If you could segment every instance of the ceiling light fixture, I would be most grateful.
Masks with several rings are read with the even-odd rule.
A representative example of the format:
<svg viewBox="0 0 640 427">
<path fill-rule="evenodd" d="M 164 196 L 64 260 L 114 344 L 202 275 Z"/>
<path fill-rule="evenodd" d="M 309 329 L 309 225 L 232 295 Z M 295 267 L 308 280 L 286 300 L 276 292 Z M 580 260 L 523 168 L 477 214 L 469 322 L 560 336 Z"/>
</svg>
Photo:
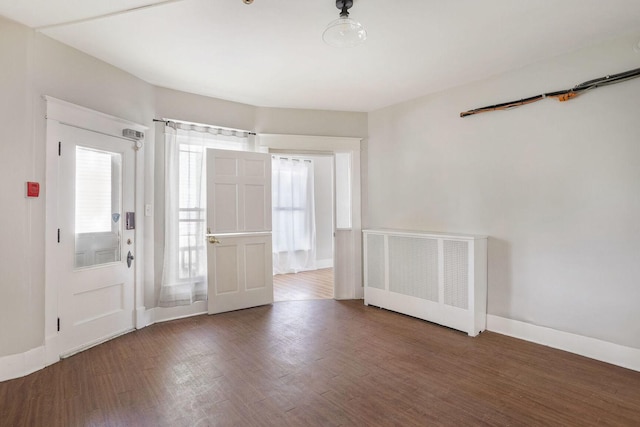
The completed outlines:
<svg viewBox="0 0 640 427">
<path fill-rule="evenodd" d="M 364 42 L 367 37 L 367 33 L 363 26 L 358 22 L 350 18 L 348 10 L 353 6 L 353 0 L 336 0 L 336 7 L 341 10 L 339 18 L 331 22 L 324 31 L 322 37 L 324 42 L 330 46 L 339 48 L 356 46 Z"/>
</svg>

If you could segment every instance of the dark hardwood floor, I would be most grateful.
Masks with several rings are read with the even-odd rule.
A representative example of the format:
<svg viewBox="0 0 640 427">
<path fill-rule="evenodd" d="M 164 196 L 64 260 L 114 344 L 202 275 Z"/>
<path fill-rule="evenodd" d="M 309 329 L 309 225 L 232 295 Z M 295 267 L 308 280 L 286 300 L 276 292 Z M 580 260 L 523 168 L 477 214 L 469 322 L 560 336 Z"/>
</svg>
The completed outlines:
<svg viewBox="0 0 640 427">
<path fill-rule="evenodd" d="M 412 318 L 363 305 L 361 301 L 312 300 L 288 302 L 213 316 L 201 316 L 154 325 L 107 342 L 28 376 L 0 383 L 0 426 L 206 426 L 213 425 L 248 426 L 354 425 L 449 426 L 519 426 L 542 425 L 567 426 L 640 426 L 640 373 L 486 331 L 476 338 Z"/>
</svg>

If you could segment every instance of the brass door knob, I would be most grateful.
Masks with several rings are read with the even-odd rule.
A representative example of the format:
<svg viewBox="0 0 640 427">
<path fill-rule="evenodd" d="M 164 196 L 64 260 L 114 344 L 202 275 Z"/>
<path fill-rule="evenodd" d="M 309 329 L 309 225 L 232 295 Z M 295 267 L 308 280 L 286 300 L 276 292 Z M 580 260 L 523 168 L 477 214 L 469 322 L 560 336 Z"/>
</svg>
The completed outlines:
<svg viewBox="0 0 640 427">
<path fill-rule="evenodd" d="M 207 233 L 205 236 L 210 244 L 217 244 L 221 243 L 215 236 L 211 234 L 211 232 L 210 228 L 207 228 Z"/>
</svg>

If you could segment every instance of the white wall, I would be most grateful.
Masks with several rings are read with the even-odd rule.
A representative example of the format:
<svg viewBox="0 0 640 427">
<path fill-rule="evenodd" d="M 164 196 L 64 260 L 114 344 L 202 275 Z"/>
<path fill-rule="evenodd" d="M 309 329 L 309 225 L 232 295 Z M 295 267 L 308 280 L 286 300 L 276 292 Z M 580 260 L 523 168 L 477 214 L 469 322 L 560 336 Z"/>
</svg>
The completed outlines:
<svg viewBox="0 0 640 427">
<path fill-rule="evenodd" d="M 257 133 L 325 136 L 346 137 L 363 137 L 367 135 L 367 113 L 315 110 L 272 108 L 259 107 L 256 111 L 255 125 L 254 129 Z"/>
<path fill-rule="evenodd" d="M 0 168 L 2 178 L 0 182 L 0 220 L 2 235 L 0 242 L 0 356 L 33 348 L 42 342 L 43 328 L 38 333 L 22 334 L 16 332 L 16 325 L 20 325 L 31 331 L 43 324 L 44 312 L 44 290 L 42 286 L 44 271 L 42 250 L 30 251 L 34 246 L 34 241 L 42 240 L 44 204 L 43 198 L 26 200 L 25 195 L 25 182 L 31 180 L 43 181 L 44 171 L 36 168 L 31 123 L 32 105 L 28 74 L 29 64 L 29 32 L 26 28 L 0 18 L 0 92 L 2 99 L 0 103 L 0 123 L 2 130 L 0 138 Z"/>
<path fill-rule="evenodd" d="M 488 309 L 490 314 L 640 349 L 640 201 L 640 79 L 591 91 L 565 104 L 550 99 L 508 111 L 491 112 L 461 119 L 460 111 L 566 88 L 592 78 L 640 67 L 640 55 L 631 49 L 640 37 L 640 31 L 600 45 L 479 82 L 373 112 L 369 115 L 367 227 L 378 227 L 489 234 L 489 286 Z"/>
<path fill-rule="evenodd" d="M 164 88 L 156 87 L 155 89 L 157 118 L 167 118 L 245 130 L 253 130 L 257 108 L 250 105 L 192 94 Z"/>
</svg>

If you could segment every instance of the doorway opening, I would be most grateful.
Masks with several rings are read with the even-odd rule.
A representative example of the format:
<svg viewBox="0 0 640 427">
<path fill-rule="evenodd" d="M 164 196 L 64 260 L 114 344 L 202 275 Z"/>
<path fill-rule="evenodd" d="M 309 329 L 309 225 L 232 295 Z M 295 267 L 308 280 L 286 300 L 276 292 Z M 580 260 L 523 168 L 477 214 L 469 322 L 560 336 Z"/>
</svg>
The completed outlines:
<svg viewBox="0 0 640 427">
<path fill-rule="evenodd" d="M 273 233 L 273 274 L 274 302 L 315 299 L 334 299 L 334 243 L 334 159 L 332 155 L 312 154 L 299 155 L 284 153 L 280 153 L 272 155 Z"/>
</svg>

